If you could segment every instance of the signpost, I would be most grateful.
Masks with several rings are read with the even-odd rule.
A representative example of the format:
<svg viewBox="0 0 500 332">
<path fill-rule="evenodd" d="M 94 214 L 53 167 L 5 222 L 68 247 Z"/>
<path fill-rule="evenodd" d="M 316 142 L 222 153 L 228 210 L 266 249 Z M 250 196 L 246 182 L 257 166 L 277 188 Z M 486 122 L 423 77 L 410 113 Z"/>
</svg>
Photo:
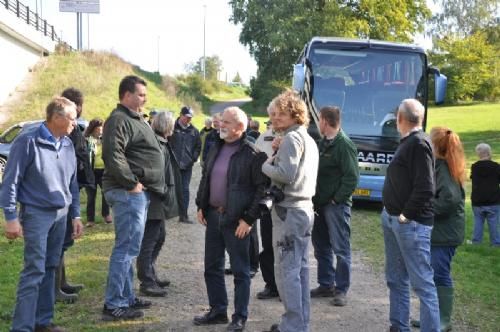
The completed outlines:
<svg viewBox="0 0 500 332">
<path fill-rule="evenodd" d="M 82 13 L 95 14 L 99 14 L 100 10 L 99 4 L 100 0 L 59 0 L 59 8 L 60 12 L 76 12 L 77 16 L 77 49 L 81 51 L 83 42 L 82 37 Z"/>
</svg>

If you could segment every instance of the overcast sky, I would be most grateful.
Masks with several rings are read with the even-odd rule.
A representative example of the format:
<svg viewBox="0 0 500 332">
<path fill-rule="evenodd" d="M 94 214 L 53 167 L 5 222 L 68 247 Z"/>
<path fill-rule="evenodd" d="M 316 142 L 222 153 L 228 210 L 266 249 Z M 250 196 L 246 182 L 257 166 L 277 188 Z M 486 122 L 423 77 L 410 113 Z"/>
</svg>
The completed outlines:
<svg viewBox="0 0 500 332">
<path fill-rule="evenodd" d="M 246 84 L 256 72 L 256 64 L 245 47 L 240 44 L 238 39 L 241 28 L 228 21 L 232 11 L 227 0 L 135 0 L 100 0 L 100 14 L 83 14 L 83 48 L 113 51 L 126 60 L 148 71 L 159 71 L 163 74 L 177 75 L 184 72 L 186 64 L 194 62 L 203 56 L 203 35 L 204 5 L 206 5 L 205 44 L 206 56 L 217 55 L 222 59 L 224 67 L 219 79 L 231 81 L 238 71 Z M 59 0 L 20 0 L 34 11 L 37 7 L 42 16 L 55 26 L 57 32 L 67 42 L 76 47 L 76 13 L 59 12 Z M 417 43 L 427 48 L 430 47 L 430 42 L 421 36 L 416 39 Z M 435 10 L 432 0 L 427 0 L 429 7 Z"/>
<path fill-rule="evenodd" d="M 205 48 L 207 56 L 218 55 L 222 60 L 224 69 L 219 79 L 226 80 L 226 74 L 230 82 L 238 71 L 246 83 L 256 73 L 256 65 L 245 47 L 238 42 L 240 28 L 228 21 L 232 11 L 226 0 L 176 0 L 142 0 L 138 1 L 122 0 L 100 0 L 100 14 L 89 14 L 89 23 L 87 26 L 87 14 L 83 14 L 83 47 L 99 50 L 111 50 L 130 62 L 148 71 L 155 71 L 159 69 L 162 74 L 176 75 L 184 72 L 185 64 L 194 62 L 203 56 L 203 31 L 204 5 L 206 4 L 206 26 Z M 54 25 L 58 34 L 67 42 L 76 47 L 76 13 L 59 12 L 59 0 L 20 0 L 34 11 L 38 5 L 38 10 L 49 23 Z"/>
</svg>

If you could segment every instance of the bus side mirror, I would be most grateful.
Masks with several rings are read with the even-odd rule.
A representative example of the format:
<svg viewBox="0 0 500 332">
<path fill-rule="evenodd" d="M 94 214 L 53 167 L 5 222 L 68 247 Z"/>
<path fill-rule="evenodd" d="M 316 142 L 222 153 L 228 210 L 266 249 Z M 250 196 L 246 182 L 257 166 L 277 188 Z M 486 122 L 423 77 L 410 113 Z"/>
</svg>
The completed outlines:
<svg viewBox="0 0 500 332">
<path fill-rule="evenodd" d="M 435 102 L 436 104 L 440 104 L 444 103 L 446 93 L 447 83 L 447 77 L 444 75 L 439 73 L 435 73 Z"/>
<path fill-rule="evenodd" d="M 293 70 L 293 79 L 292 86 L 294 90 L 300 93 L 304 92 L 305 78 L 305 65 L 303 64 L 295 64 Z"/>
</svg>

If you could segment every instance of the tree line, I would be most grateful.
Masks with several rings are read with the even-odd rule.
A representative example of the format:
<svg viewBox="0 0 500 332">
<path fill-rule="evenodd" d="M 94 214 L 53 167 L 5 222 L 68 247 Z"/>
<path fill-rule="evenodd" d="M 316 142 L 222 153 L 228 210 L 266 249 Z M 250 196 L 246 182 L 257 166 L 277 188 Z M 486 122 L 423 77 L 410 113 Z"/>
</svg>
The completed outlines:
<svg viewBox="0 0 500 332">
<path fill-rule="evenodd" d="M 433 48 L 428 52 L 431 65 L 439 68 L 449 79 L 447 98 L 449 103 L 477 100 L 497 100 L 500 95 L 499 63 L 500 35 L 497 0 L 434 0 L 440 11 L 433 15 L 424 0 L 272 0 L 231 0 L 232 14 L 231 21 L 242 26 L 239 42 L 248 47 L 258 66 L 257 75 L 250 82 L 251 95 L 255 101 L 257 107 L 266 105 L 271 98 L 291 83 L 291 69 L 307 41 L 314 36 L 329 36 L 355 38 L 366 38 L 400 42 L 412 42 L 417 34 L 424 32 L 433 37 Z"/>
</svg>

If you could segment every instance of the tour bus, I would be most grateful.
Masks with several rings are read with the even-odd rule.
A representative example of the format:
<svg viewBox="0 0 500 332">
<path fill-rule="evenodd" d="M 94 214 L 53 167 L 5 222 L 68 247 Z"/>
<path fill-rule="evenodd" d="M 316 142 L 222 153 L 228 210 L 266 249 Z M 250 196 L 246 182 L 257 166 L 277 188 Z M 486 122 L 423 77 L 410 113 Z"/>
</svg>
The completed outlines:
<svg viewBox="0 0 500 332">
<path fill-rule="evenodd" d="M 306 44 L 294 67 L 293 80 L 293 88 L 300 93 L 307 105 L 312 119 L 309 129 L 311 136 L 318 139 L 319 110 L 325 106 L 338 106 L 341 110 L 341 127 L 357 146 L 360 175 L 360 180 L 353 196 L 354 199 L 381 201 L 383 184 L 387 167 L 392 158 L 400 139 L 396 126 L 396 115 L 397 109 L 402 100 L 408 98 L 416 98 L 423 104 L 427 112 L 429 76 L 434 74 L 435 90 L 435 103 L 443 102 L 446 90 L 447 78 L 436 69 L 428 66 L 426 54 L 422 48 L 414 45 L 370 40 L 361 40 L 319 37 L 315 37 Z"/>
</svg>

